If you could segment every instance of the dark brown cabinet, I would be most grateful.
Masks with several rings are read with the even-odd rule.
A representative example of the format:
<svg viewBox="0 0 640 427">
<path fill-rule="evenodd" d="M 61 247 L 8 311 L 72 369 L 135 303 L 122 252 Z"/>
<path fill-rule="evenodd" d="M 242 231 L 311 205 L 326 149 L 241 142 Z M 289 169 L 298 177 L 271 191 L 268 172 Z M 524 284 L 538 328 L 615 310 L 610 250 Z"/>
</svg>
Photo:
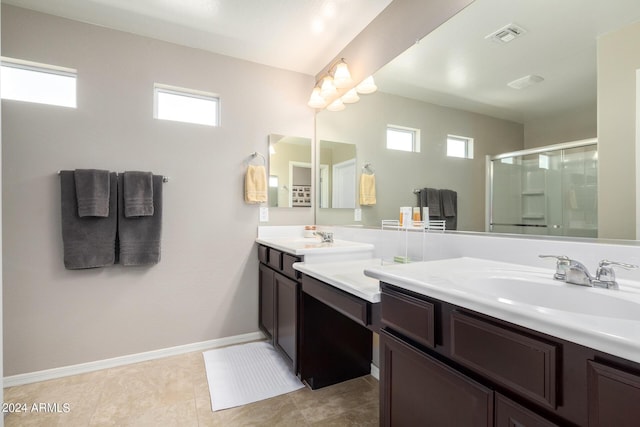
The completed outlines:
<svg viewBox="0 0 640 427">
<path fill-rule="evenodd" d="M 259 326 L 290 366 L 293 372 L 297 373 L 298 366 L 299 320 L 298 316 L 300 293 L 300 284 L 298 280 L 297 273 L 292 267 L 293 263 L 301 261 L 303 259 L 271 248 L 261 245 L 258 247 L 259 267 Z"/>
<path fill-rule="evenodd" d="M 273 339 L 274 334 L 275 316 L 275 285 L 274 281 L 275 277 L 275 272 L 262 263 L 259 266 L 259 326 L 269 339 Z"/>
<path fill-rule="evenodd" d="M 492 425 L 500 427 L 599 426 L 637 426 L 640 419 L 640 364 L 529 329 L 448 303 L 424 296 L 395 286 L 382 283 L 381 312 L 381 421 L 384 426 L 425 425 L 463 426 Z"/>
<path fill-rule="evenodd" d="M 627 427 L 638 426 L 640 422 L 640 376 L 623 370 L 592 361 L 588 361 L 589 427 Z"/>
<path fill-rule="evenodd" d="M 493 391 L 485 386 L 470 379 L 425 353 L 401 341 L 384 330 L 380 335 L 382 375 L 382 383 L 385 391 L 382 395 L 382 424 L 389 426 L 420 426 L 424 425 L 457 427 L 464 426 L 493 426 Z"/>
<path fill-rule="evenodd" d="M 297 372 L 298 319 L 298 315 L 299 283 L 280 274 L 276 273 L 274 281 L 275 287 L 275 299 L 276 303 L 275 314 L 275 324 L 274 345 L 283 355 L 292 367 L 294 372 Z"/>
</svg>

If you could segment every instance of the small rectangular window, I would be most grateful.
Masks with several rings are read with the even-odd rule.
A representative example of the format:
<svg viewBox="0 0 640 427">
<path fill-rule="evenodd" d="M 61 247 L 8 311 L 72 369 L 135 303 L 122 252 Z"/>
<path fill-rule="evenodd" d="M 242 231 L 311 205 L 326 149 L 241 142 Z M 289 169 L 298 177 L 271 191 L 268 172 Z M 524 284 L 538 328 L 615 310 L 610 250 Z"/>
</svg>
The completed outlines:
<svg viewBox="0 0 640 427">
<path fill-rule="evenodd" d="M 466 158 L 471 159 L 473 158 L 473 138 L 451 135 L 447 135 L 447 156 L 450 157 Z"/>
<path fill-rule="evenodd" d="M 397 150 L 411 152 L 420 152 L 420 131 L 421 130 L 397 126 L 389 125 L 387 127 L 387 149 Z"/>
<path fill-rule="evenodd" d="M 163 120 L 167 120 L 199 124 L 211 126 L 219 126 L 219 98 L 216 94 L 195 90 L 174 87 L 164 85 L 154 84 L 154 118 Z"/>
<path fill-rule="evenodd" d="M 0 69 L 0 97 L 4 99 L 76 108 L 76 89 L 77 71 L 73 69 L 7 58 L 2 58 Z"/>
</svg>

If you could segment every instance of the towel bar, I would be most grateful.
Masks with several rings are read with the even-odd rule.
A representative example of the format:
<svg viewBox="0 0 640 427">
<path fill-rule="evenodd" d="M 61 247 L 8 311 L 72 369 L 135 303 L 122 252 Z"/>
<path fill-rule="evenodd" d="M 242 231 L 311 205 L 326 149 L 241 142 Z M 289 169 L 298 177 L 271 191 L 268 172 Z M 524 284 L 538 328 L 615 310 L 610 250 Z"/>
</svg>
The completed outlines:
<svg viewBox="0 0 640 427">
<path fill-rule="evenodd" d="M 170 178 L 169 176 L 163 176 L 162 178 L 162 182 L 165 183 L 169 182 Z M 57 172 L 57 175 L 60 175 L 61 171 L 59 169 Z M 118 174 L 117 172 L 116 175 Z"/>
</svg>

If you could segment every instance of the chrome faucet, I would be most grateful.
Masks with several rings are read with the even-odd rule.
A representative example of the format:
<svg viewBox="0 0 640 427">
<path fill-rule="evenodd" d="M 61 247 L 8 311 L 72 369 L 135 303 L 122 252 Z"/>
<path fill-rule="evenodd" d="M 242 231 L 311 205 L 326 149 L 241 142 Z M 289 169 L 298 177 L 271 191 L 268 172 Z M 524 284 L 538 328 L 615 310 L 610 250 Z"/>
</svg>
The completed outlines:
<svg viewBox="0 0 640 427">
<path fill-rule="evenodd" d="M 604 260 L 600 261 L 595 277 L 590 274 L 586 266 L 579 261 L 573 260 L 564 255 L 560 256 L 552 255 L 540 255 L 541 258 L 555 258 L 557 261 L 554 279 L 564 281 L 567 283 L 584 286 L 605 288 L 610 289 L 619 289 L 618 284 L 615 279 L 615 272 L 612 266 L 615 265 L 627 269 L 635 269 L 639 266 L 614 261 Z"/>
<path fill-rule="evenodd" d="M 333 238 L 333 232 L 329 232 L 318 231 L 314 232 L 314 234 L 320 237 L 321 237 L 322 244 L 323 243 L 333 243 L 334 239 Z"/>
</svg>

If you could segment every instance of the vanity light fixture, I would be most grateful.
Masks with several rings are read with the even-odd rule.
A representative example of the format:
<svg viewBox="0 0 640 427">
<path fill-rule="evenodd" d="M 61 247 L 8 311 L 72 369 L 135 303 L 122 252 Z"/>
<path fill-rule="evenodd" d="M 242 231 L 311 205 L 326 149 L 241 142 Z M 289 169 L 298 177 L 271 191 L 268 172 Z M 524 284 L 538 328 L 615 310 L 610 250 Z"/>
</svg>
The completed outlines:
<svg viewBox="0 0 640 427">
<path fill-rule="evenodd" d="M 344 94 L 341 98 L 342 102 L 346 104 L 358 102 L 360 98 L 359 97 L 356 89 L 352 88 Z"/>
<path fill-rule="evenodd" d="M 361 94 L 370 94 L 376 91 L 377 90 L 377 86 L 376 86 L 374 81 L 373 76 L 369 76 L 359 84 L 356 87 L 357 92 Z"/>
<path fill-rule="evenodd" d="M 333 79 L 334 86 L 337 88 L 345 88 L 353 83 L 348 67 L 344 59 L 341 59 L 337 65 L 336 63 Z"/>
<path fill-rule="evenodd" d="M 327 110 L 337 112 L 337 111 L 341 111 L 345 109 L 345 106 L 341 98 L 337 99 L 327 106 Z"/>
<path fill-rule="evenodd" d="M 369 94 L 375 92 L 377 88 L 372 76 L 368 77 L 358 85 L 348 91 L 340 98 L 328 105 L 327 99 L 334 98 L 339 89 L 348 88 L 354 83 L 344 58 L 341 58 L 329 67 L 327 74 L 322 77 L 316 84 L 312 91 L 308 104 L 311 108 L 321 109 L 326 107 L 331 111 L 340 111 L 345 108 L 345 104 L 358 102 L 360 98 L 357 93 L 364 94 Z"/>
<path fill-rule="evenodd" d="M 323 108 L 327 105 L 326 101 L 322 96 L 320 87 L 316 86 L 313 90 L 309 100 L 308 105 L 313 108 L 317 108 L 319 109 Z"/>
<path fill-rule="evenodd" d="M 334 84 L 333 79 L 331 76 L 325 76 L 322 81 L 320 92 L 321 96 L 326 99 L 336 94 L 337 90 Z"/>
</svg>

